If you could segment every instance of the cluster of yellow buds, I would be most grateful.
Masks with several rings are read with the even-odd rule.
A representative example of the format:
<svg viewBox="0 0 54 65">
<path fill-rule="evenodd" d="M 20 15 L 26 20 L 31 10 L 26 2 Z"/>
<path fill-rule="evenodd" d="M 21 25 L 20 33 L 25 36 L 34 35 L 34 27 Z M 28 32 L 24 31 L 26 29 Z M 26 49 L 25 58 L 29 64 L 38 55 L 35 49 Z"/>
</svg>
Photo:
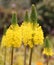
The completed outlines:
<svg viewBox="0 0 54 65">
<path fill-rule="evenodd" d="M 46 54 L 48 56 L 53 56 L 53 52 L 52 48 L 44 48 L 43 54 Z"/>
<path fill-rule="evenodd" d="M 53 56 L 54 55 L 53 50 L 50 46 L 49 39 L 50 38 L 46 37 L 45 42 L 44 46 L 45 45 L 43 52 L 43 54 L 47 55 L 48 56 Z"/>
<path fill-rule="evenodd" d="M 35 9 L 36 9 L 34 5 L 32 5 L 32 8 L 30 17 L 29 18 L 28 13 L 27 11 L 25 17 L 24 21 L 20 27 L 17 23 L 17 19 L 16 14 L 14 11 L 12 18 L 12 23 L 7 30 L 3 36 L 2 40 L 1 44 L 2 42 L 2 46 L 9 47 L 18 47 L 18 48 L 22 45 L 22 41 L 25 46 L 29 46 L 31 48 L 31 52 L 32 52 L 33 46 L 36 45 L 43 45 L 44 41 L 44 34 L 42 29 L 37 20 L 37 14 Z M 46 54 L 48 56 L 52 56 L 53 54 L 52 49 L 46 46 L 48 46 L 48 43 L 47 43 L 45 48 L 44 49 L 43 54 Z M 31 53 L 31 55 L 32 55 L 32 54 Z M 12 54 L 12 56 L 13 56 L 13 55 Z"/>
<path fill-rule="evenodd" d="M 41 26 L 39 26 L 38 22 L 37 24 L 37 19 L 35 7 L 36 6 L 32 5 L 32 9 L 30 19 L 29 21 L 28 12 L 26 12 L 25 19 L 21 26 L 20 27 L 17 23 L 17 20 L 16 13 L 13 13 L 12 19 L 12 23 L 8 29 L 7 30 L 5 34 L 2 39 L 2 46 L 11 47 L 11 46 L 16 47 L 20 47 L 22 43 L 22 40 L 25 46 L 28 45 L 32 48 L 34 44 L 35 45 L 42 45 L 44 40 L 44 37 L 43 32 Z"/>
<path fill-rule="evenodd" d="M 24 21 L 21 26 L 22 31 L 22 35 L 23 39 L 22 37 L 24 45 L 29 45 L 32 49 L 33 45 L 42 45 L 44 40 L 43 30 L 42 29 L 40 25 L 39 27 L 39 25 L 36 21 L 36 17 L 37 17 L 35 13 L 36 13 L 35 8 L 34 4 L 33 6 L 32 4 L 32 8 L 30 20 L 28 19 L 29 17 L 28 16 L 28 12 L 26 12 L 26 17 L 27 17 Z M 33 15 L 34 15 L 34 16 L 33 17 Z"/>
<path fill-rule="evenodd" d="M 28 46 L 33 47 L 33 45 L 42 45 L 44 40 L 44 37 L 43 32 L 41 26 L 39 26 L 39 24 L 34 25 L 34 29 L 32 23 L 29 23 L 25 24 L 27 23 L 21 25 L 23 26 L 20 28 L 22 28 L 22 32 L 23 40 L 24 45 L 30 45 Z"/>
<path fill-rule="evenodd" d="M 21 30 L 19 26 L 16 22 L 17 22 L 16 15 L 16 13 L 13 13 L 12 19 L 12 23 L 8 29 L 7 30 L 5 34 L 4 36 L 3 34 L 2 42 L 2 46 L 11 47 L 11 46 L 16 47 L 20 47 L 22 43 L 22 39 Z M 15 21 L 15 19 L 16 19 L 16 20 Z"/>
</svg>

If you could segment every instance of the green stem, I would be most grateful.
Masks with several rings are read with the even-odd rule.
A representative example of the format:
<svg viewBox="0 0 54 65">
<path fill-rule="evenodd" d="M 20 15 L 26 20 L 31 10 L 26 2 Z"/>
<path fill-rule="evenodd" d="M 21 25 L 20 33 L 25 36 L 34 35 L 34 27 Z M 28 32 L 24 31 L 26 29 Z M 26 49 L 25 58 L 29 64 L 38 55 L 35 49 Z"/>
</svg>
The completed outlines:
<svg viewBox="0 0 54 65">
<path fill-rule="evenodd" d="M 29 65 L 31 65 L 32 59 L 33 48 L 31 48 L 30 54 Z"/>
<path fill-rule="evenodd" d="M 25 49 L 24 58 L 24 65 L 26 65 L 26 47 L 25 45 Z"/>
<path fill-rule="evenodd" d="M 11 65 L 13 65 L 13 58 L 14 48 L 12 46 L 11 55 Z"/>
</svg>

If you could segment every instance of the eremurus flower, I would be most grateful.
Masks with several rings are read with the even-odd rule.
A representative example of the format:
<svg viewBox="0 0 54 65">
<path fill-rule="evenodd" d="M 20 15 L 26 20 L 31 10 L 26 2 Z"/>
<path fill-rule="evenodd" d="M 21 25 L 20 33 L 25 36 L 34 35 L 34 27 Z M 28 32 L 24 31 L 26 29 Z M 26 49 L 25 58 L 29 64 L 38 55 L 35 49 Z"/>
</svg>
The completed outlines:
<svg viewBox="0 0 54 65">
<path fill-rule="evenodd" d="M 53 50 L 51 47 L 49 40 L 49 39 L 48 35 L 45 39 L 44 47 L 43 52 L 43 54 L 47 56 L 46 59 L 46 64 L 48 65 L 49 64 L 49 60 L 51 59 L 49 59 L 51 55 L 52 57 L 54 55 Z"/>
<path fill-rule="evenodd" d="M 36 17 L 34 13 L 33 12 L 31 12 L 31 20 L 27 20 L 29 18 L 26 16 L 28 18 L 24 20 L 26 20 L 26 21 L 23 22 L 21 26 L 22 32 L 22 40 L 25 46 L 26 45 L 27 46 L 28 44 L 31 48 L 35 45 L 42 45 L 44 41 L 44 36 L 43 31 L 41 27 L 42 26 L 38 26 L 40 25 L 36 22 Z M 32 6 L 32 11 L 33 11 L 36 12 L 33 10 L 34 6 Z M 34 18 L 33 15 L 33 13 L 34 14 Z"/>
<path fill-rule="evenodd" d="M 53 56 L 53 50 L 50 46 L 49 37 L 46 37 L 45 42 L 44 46 L 45 45 L 43 52 L 43 54 L 47 55 L 48 56 Z"/>
<path fill-rule="evenodd" d="M 53 52 L 52 48 L 44 48 L 43 54 L 44 54 L 48 56 L 53 56 Z"/>
<path fill-rule="evenodd" d="M 30 20 L 27 19 L 29 18 L 27 14 L 26 15 L 25 19 L 21 26 L 22 34 L 22 40 L 25 46 L 27 46 L 27 45 L 31 48 L 31 52 L 30 56 L 29 65 L 31 65 L 32 53 L 34 45 L 43 45 L 44 40 L 44 36 L 43 31 L 41 27 L 41 25 L 40 27 L 37 21 L 37 17 L 35 7 L 36 6 L 32 5 L 32 9 L 30 17 Z"/>
<path fill-rule="evenodd" d="M 14 12 L 13 17 L 15 20 L 12 20 L 12 24 L 10 26 L 7 30 L 5 35 L 3 36 L 2 40 L 1 44 L 2 42 L 2 46 L 11 47 L 11 46 L 16 47 L 20 47 L 22 43 L 22 39 L 21 30 L 19 26 L 16 22 L 16 17 Z"/>
</svg>

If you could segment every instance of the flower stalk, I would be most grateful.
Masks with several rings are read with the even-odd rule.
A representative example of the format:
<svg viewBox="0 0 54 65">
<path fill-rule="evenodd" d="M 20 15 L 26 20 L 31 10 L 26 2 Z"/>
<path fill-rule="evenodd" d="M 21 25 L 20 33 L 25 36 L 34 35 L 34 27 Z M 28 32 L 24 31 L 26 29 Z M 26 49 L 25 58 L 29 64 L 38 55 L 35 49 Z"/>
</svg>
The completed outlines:
<svg viewBox="0 0 54 65">
<path fill-rule="evenodd" d="M 29 21 L 28 11 L 26 11 L 24 19 L 24 20 L 27 24 Z M 27 45 L 23 46 L 25 47 L 24 56 L 24 65 L 26 65 L 26 55 Z"/>
<path fill-rule="evenodd" d="M 24 65 L 26 65 L 26 45 L 25 47 L 24 58 Z"/>
<path fill-rule="evenodd" d="M 32 6 L 31 10 L 32 8 L 30 18 L 31 19 L 31 23 L 33 23 L 33 30 L 34 28 L 35 23 L 37 23 L 37 15 L 35 7 L 35 5 L 32 5 Z M 32 46 L 30 53 L 29 65 L 31 65 L 32 60 L 33 48 Z M 34 42 L 32 38 L 32 43 L 34 46 Z M 33 34 L 32 37 L 34 36 Z"/>
<path fill-rule="evenodd" d="M 13 65 L 13 57 L 14 51 L 14 47 L 12 47 L 11 50 L 11 65 Z"/>
<path fill-rule="evenodd" d="M 31 48 L 30 55 L 29 61 L 29 65 L 31 65 L 32 60 L 33 48 Z"/>
</svg>

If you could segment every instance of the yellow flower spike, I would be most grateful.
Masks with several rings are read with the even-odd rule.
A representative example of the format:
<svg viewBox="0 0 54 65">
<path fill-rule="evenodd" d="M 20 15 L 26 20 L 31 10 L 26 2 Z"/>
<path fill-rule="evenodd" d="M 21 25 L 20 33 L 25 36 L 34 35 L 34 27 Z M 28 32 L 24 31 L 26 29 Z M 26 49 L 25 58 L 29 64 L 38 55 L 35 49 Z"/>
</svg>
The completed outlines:
<svg viewBox="0 0 54 65">
<path fill-rule="evenodd" d="M 16 13 L 13 13 L 12 18 L 12 24 L 10 26 L 7 30 L 5 34 L 2 39 L 2 43 L 1 41 L 2 45 L 3 46 L 8 47 L 12 47 L 11 54 L 11 65 L 13 65 L 13 57 L 14 51 L 14 47 L 18 47 L 19 48 L 21 46 L 22 42 L 22 33 L 21 29 L 17 24 L 17 20 Z"/>
<path fill-rule="evenodd" d="M 22 32 L 22 39 L 25 46 L 27 46 L 30 39 L 32 39 L 33 30 L 32 29 L 32 24 L 29 20 L 28 13 L 26 10 L 25 18 L 24 21 L 21 26 Z"/>
<path fill-rule="evenodd" d="M 1 44 L 2 42 L 2 46 L 11 47 L 11 46 L 16 47 L 20 47 L 22 43 L 22 35 L 21 28 L 18 26 L 17 21 L 16 19 L 13 20 L 13 19 L 12 20 L 12 25 L 10 25 L 10 26 L 7 30 L 5 36 L 3 36 L 2 40 Z M 17 18 L 16 17 L 14 13 L 14 17 L 11 18 L 13 18 Z"/>
<path fill-rule="evenodd" d="M 16 27 L 13 28 L 15 29 L 9 29 L 6 34 L 7 34 L 8 40 L 10 39 L 10 44 L 14 46 L 14 47 L 18 46 L 17 47 L 21 46 L 21 39 L 22 37 L 21 32 L 19 26 L 17 29 L 17 25 Z"/>
<path fill-rule="evenodd" d="M 25 19 L 21 26 L 22 32 L 22 39 L 25 46 L 29 45 L 29 46 L 31 49 L 30 54 L 29 65 L 31 65 L 32 56 L 33 48 L 34 45 L 42 45 L 44 40 L 44 37 L 43 32 L 41 26 L 39 26 L 39 24 L 37 22 L 37 17 L 35 7 L 36 6 L 32 5 L 32 9 L 30 17 L 30 21 L 27 20 L 28 17 L 26 17 L 26 21 Z"/>
<path fill-rule="evenodd" d="M 44 41 L 44 35 L 43 35 L 43 30 L 42 30 L 41 26 L 39 26 L 39 24 L 36 24 L 33 26 L 33 23 L 30 23 L 30 22 L 27 23 L 27 22 L 24 22 L 21 27 L 22 28 L 22 32 L 23 33 L 22 36 L 23 36 L 23 41 L 26 46 L 28 41 L 29 42 L 30 38 L 32 40 L 33 39 L 34 45 L 42 45 Z M 34 28 L 33 27 L 34 27 Z M 33 36 L 32 36 L 33 35 Z M 33 43 L 32 44 L 33 44 Z"/>
<path fill-rule="evenodd" d="M 22 34 L 24 45 L 28 45 L 28 42 L 31 38 L 32 40 L 33 29 L 32 31 L 31 24 L 29 23 L 25 24 L 24 24 L 21 26 L 22 30 Z"/>
<path fill-rule="evenodd" d="M 42 30 L 41 26 L 39 26 L 37 19 L 37 14 L 35 5 L 33 3 L 32 8 L 30 18 L 33 25 L 32 24 L 33 32 L 33 41 L 34 45 L 42 45 L 44 40 L 43 30 Z"/>
<path fill-rule="evenodd" d="M 33 36 L 34 44 L 37 45 L 42 45 L 44 41 L 44 37 L 42 27 L 41 29 L 41 25 L 40 27 L 37 23 L 35 27 L 34 25 L 34 38 Z"/>
<path fill-rule="evenodd" d="M 46 54 L 48 56 L 53 56 L 53 50 L 50 48 L 44 48 L 43 54 Z"/>
</svg>

